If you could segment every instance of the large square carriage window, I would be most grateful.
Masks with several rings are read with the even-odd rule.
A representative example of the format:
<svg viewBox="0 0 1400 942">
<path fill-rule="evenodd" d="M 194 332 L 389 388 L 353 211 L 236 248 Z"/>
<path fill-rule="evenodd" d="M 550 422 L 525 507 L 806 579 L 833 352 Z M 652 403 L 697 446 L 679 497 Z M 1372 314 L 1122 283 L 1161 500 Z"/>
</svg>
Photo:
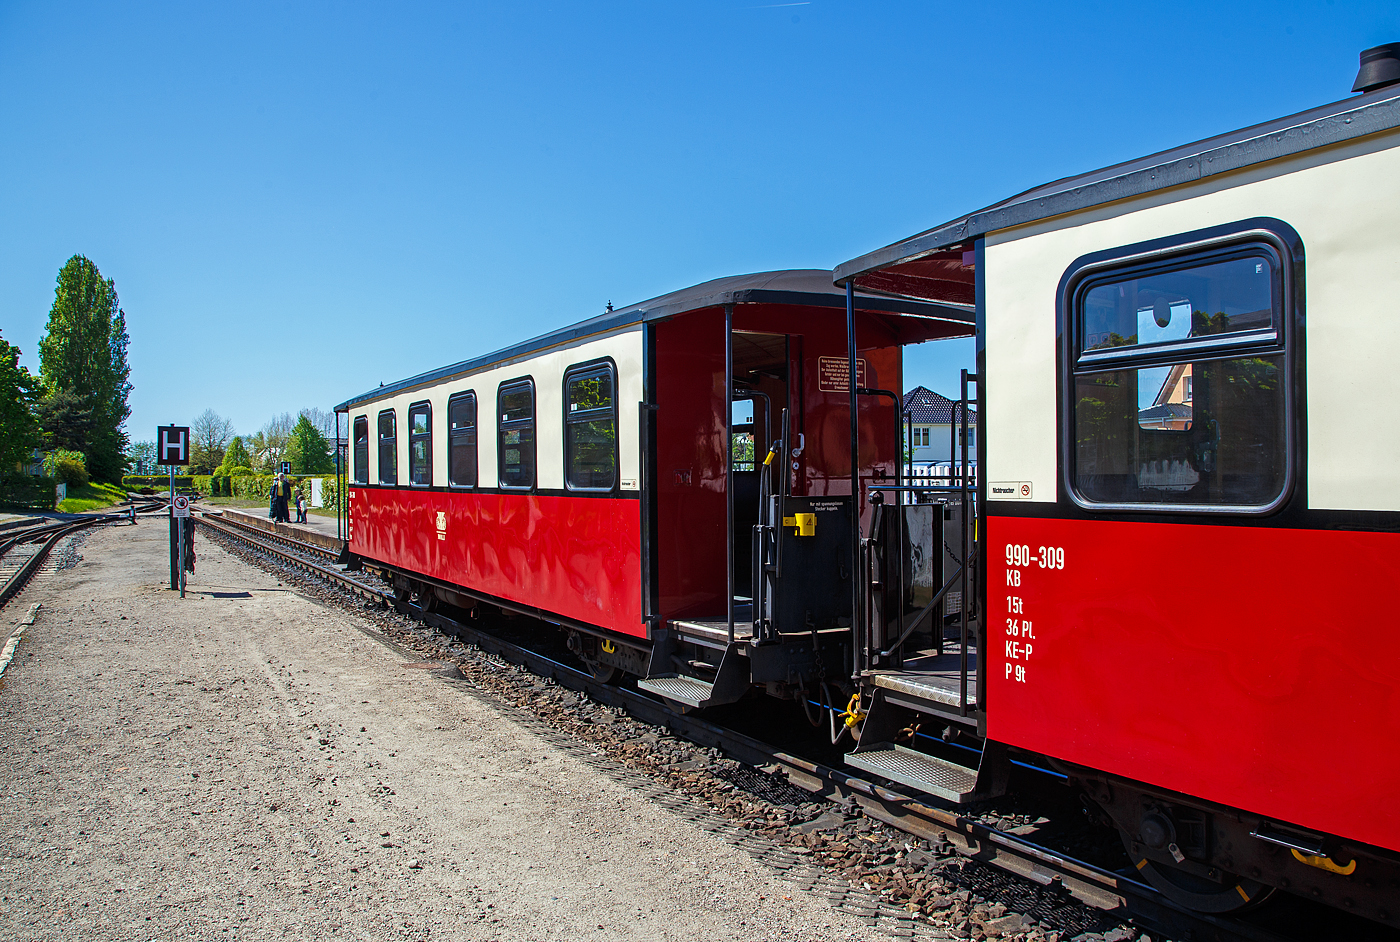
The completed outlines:
<svg viewBox="0 0 1400 942">
<path fill-rule="evenodd" d="M 408 413 L 410 474 L 410 482 L 415 485 L 432 485 L 432 460 L 431 405 L 427 402 L 411 404 Z"/>
<path fill-rule="evenodd" d="M 531 488 L 535 483 L 535 422 L 533 384 L 527 379 L 503 384 L 498 389 L 499 438 L 498 459 L 499 485 L 504 488 Z"/>
<path fill-rule="evenodd" d="M 467 392 L 451 396 L 448 404 L 449 442 L 449 483 L 455 486 L 474 487 L 477 483 L 477 406 L 475 392 Z"/>
<path fill-rule="evenodd" d="M 396 459 L 397 455 L 396 416 L 393 410 L 380 411 L 378 418 L 378 458 L 379 470 L 378 479 L 380 484 L 398 484 Z"/>
<path fill-rule="evenodd" d="M 354 449 L 353 453 L 354 467 L 354 481 L 358 484 L 369 484 L 369 443 L 368 424 L 366 416 L 355 417 L 353 428 Z"/>
<path fill-rule="evenodd" d="M 566 371 L 565 459 L 567 488 L 574 490 L 611 490 L 617 481 L 617 428 L 614 373 L 610 363 Z"/>
<path fill-rule="evenodd" d="M 1072 309 L 1069 478 L 1074 497 L 1090 508 L 1127 509 L 1148 505 L 1206 509 L 1260 510 L 1273 506 L 1284 496 L 1288 481 L 1288 383 L 1285 362 L 1286 258 L 1275 245 L 1251 243 L 1204 251 L 1151 263 L 1097 269 L 1072 286 L 1068 296 Z"/>
</svg>

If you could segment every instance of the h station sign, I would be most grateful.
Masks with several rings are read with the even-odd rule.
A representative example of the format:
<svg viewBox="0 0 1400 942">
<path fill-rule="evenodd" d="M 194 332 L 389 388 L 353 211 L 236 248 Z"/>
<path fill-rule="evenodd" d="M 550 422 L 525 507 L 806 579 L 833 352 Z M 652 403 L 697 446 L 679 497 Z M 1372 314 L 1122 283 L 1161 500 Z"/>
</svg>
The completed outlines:
<svg viewBox="0 0 1400 942">
<path fill-rule="evenodd" d="M 157 438 L 157 464 L 170 468 L 170 515 L 171 589 L 179 589 L 182 599 L 185 595 L 187 557 L 190 562 L 189 569 L 193 568 L 193 557 L 186 555 L 193 550 L 193 534 L 188 497 L 177 495 L 175 488 L 175 466 L 186 466 L 190 464 L 190 427 L 169 425 L 158 427 Z"/>
<path fill-rule="evenodd" d="M 190 427 L 171 426 L 158 427 L 157 448 L 157 464 L 169 466 L 186 465 L 190 464 Z"/>
</svg>

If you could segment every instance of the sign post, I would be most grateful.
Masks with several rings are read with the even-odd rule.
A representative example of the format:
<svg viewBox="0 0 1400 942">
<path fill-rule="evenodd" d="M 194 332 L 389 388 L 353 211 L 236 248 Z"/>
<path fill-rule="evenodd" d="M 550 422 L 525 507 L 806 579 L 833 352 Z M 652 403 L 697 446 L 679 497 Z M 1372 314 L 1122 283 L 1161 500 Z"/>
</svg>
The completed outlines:
<svg viewBox="0 0 1400 942">
<path fill-rule="evenodd" d="M 171 513 L 179 522 L 179 596 L 185 599 L 185 529 L 189 524 L 189 498 L 182 494 L 177 494 L 171 500 Z"/>
<path fill-rule="evenodd" d="M 184 585 L 184 529 L 188 520 L 188 499 L 185 499 L 185 513 L 177 516 L 175 505 L 177 495 L 175 491 L 175 466 L 187 466 L 190 462 L 190 428 L 171 425 L 158 428 L 157 440 L 158 462 L 167 465 L 170 470 L 170 552 L 171 570 L 170 589 L 179 589 L 183 599 Z"/>
</svg>

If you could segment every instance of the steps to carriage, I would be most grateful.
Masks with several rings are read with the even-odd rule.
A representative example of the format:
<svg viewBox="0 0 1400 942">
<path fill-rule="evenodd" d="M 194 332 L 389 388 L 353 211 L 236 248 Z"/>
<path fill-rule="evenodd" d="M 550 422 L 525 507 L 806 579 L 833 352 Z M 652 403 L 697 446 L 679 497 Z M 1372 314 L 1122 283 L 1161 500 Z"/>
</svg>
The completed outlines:
<svg viewBox="0 0 1400 942">
<path fill-rule="evenodd" d="M 845 755 L 845 763 L 853 767 L 954 803 L 965 803 L 972 800 L 977 792 L 978 770 L 892 743 L 880 743 L 871 745 L 866 751 Z"/>
<path fill-rule="evenodd" d="M 697 709 L 736 702 L 747 692 L 751 684 L 751 669 L 744 642 L 727 643 L 712 681 L 676 670 L 677 657 L 672 656 L 672 644 L 659 644 L 653 649 L 652 668 L 648 676 L 638 681 L 638 688 L 690 708 Z"/>
<path fill-rule="evenodd" d="M 867 688 L 870 706 L 860 728 L 856 748 L 844 757 L 846 765 L 953 803 L 961 804 L 1005 794 L 1008 785 L 1010 764 L 1006 745 L 990 740 L 983 740 L 980 752 L 943 742 L 942 729 L 957 740 L 945 703 L 912 697 L 907 689 L 891 689 L 886 683 Z M 913 747 L 925 745 L 943 755 Z"/>
</svg>

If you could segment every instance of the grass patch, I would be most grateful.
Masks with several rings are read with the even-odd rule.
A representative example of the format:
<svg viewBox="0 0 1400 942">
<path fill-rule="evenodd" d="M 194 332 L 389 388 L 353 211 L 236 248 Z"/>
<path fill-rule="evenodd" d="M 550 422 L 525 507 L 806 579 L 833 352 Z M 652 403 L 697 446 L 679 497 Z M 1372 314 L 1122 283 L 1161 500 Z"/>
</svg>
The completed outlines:
<svg viewBox="0 0 1400 942">
<path fill-rule="evenodd" d="M 75 513 L 108 508 L 126 501 L 126 491 L 117 485 L 95 482 L 89 484 L 68 488 L 66 499 L 59 503 L 56 509 L 62 512 Z"/>
</svg>

